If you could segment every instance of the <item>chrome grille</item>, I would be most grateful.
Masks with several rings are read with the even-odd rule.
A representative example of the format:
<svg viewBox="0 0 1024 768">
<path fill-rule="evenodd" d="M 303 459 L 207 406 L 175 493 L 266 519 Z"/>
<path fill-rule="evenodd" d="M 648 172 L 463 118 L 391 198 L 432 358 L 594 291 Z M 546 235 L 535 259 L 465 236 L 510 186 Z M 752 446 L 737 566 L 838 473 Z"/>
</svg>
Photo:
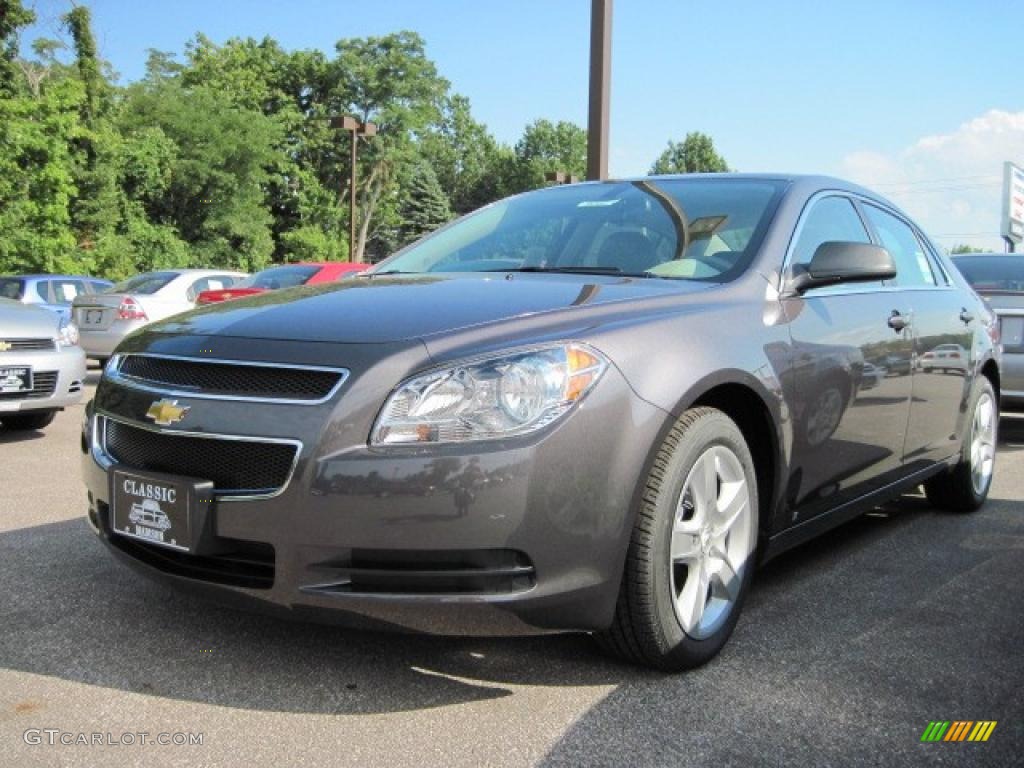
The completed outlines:
<svg viewBox="0 0 1024 768">
<path fill-rule="evenodd" d="M 0 393 L 0 400 L 37 399 L 49 397 L 54 394 L 58 378 L 58 372 L 54 371 L 34 371 L 32 379 L 33 389 L 25 391 L 19 392 Z"/>
<path fill-rule="evenodd" d="M 213 481 L 215 493 L 219 495 L 242 496 L 271 495 L 280 491 L 288 482 L 297 457 L 298 445 L 294 442 L 270 442 L 257 439 L 198 436 L 194 433 L 183 434 L 170 431 L 155 431 L 104 418 L 101 422 L 102 447 L 105 454 L 113 461 L 128 468 L 186 476 Z"/>
<path fill-rule="evenodd" d="M 341 369 L 250 363 L 228 361 L 132 354 L 120 357 L 113 372 L 115 377 L 160 391 L 171 390 L 196 397 L 307 402 L 320 402 L 329 397 L 343 381 L 348 372 Z"/>
<path fill-rule="evenodd" d="M 55 349 L 55 341 L 50 338 L 0 338 L 0 353 L 5 352 L 32 351 L 51 350 Z"/>
</svg>

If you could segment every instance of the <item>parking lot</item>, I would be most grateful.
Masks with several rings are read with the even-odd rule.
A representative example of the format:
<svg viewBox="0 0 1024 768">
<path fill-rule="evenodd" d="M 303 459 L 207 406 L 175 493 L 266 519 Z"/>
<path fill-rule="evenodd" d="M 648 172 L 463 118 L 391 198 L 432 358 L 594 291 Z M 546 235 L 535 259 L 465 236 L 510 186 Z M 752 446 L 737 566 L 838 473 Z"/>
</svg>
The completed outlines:
<svg viewBox="0 0 1024 768">
<path fill-rule="evenodd" d="M 111 560 L 85 523 L 78 439 L 82 405 L 63 412 L 45 433 L 0 434 L 0 762 L 7 765 L 298 765 L 480 766 L 675 765 L 1018 765 L 1024 745 L 1024 590 L 1024 420 L 1004 419 L 995 484 L 984 510 L 970 517 L 937 513 L 919 496 L 867 515 L 768 565 L 760 573 L 735 635 L 720 657 L 700 670 L 674 678 L 624 666 L 601 657 L 584 635 L 485 640 L 379 635 L 281 621 L 198 603 L 140 578 Z M 29 728 L 74 734 L 203 733 L 201 746 L 26 744 Z M 988 743 L 920 743 L 929 720 L 998 720 Z"/>
</svg>

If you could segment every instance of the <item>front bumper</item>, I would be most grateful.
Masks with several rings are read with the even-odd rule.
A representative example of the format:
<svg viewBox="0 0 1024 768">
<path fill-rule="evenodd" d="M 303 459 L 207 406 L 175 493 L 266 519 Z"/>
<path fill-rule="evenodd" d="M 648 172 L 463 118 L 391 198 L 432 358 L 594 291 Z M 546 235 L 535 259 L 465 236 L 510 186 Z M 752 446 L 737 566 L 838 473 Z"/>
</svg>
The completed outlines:
<svg viewBox="0 0 1024 768">
<path fill-rule="evenodd" d="M 189 400 L 188 429 L 301 441 L 298 460 L 286 488 L 271 497 L 216 501 L 211 531 L 220 555 L 180 555 L 111 532 L 106 460 L 97 444 L 97 420 L 109 415 L 143 424 L 142 413 L 159 395 L 104 381 L 90 410 L 83 446 L 90 523 L 118 558 L 150 576 L 222 601 L 290 616 L 367 627 L 449 634 L 504 634 L 542 630 L 599 630 L 610 625 L 616 602 L 638 484 L 667 415 L 637 397 L 613 367 L 582 404 L 569 415 L 536 436 L 494 443 L 429 448 L 371 449 L 365 444 L 376 413 L 398 377 L 391 373 L 384 380 L 356 371 L 330 401 L 316 406 Z"/>
<path fill-rule="evenodd" d="M 70 347 L 51 350 L 0 353 L 0 367 L 31 366 L 37 384 L 32 392 L 23 395 L 13 394 L 0 394 L 0 414 L 22 412 L 59 409 L 73 405 L 80 401 L 86 375 L 86 358 L 80 347 Z"/>
</svg>

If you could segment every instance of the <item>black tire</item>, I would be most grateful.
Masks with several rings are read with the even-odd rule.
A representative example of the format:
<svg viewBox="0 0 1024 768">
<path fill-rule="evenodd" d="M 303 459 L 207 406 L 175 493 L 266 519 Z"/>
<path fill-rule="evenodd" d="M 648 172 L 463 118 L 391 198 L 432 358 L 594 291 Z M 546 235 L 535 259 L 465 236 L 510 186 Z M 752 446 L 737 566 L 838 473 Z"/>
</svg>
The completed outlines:
<svg viewBox="0 0 1024 768">
<path fill-rule="evenodd" d="M 683 671 L 706 663 L 722 649 L 734 629 L 752 578 L 759 530 L 756 474 L 752 456 L 739 428 L 727 415 L 717 409 L 702 407 L 687 410 L 673 427 L 659 449 L 651 470 L 643 482 L 643 494 L 631 537 L 613 623 L 609 629 L 594 636 L 603 650 L 629 662 L 671 672 Z M 752 548 L 739 580 L 738 595 L 724 621 L 714 633 L 700 640 L 689 636 L 677 617 L 674 605 L 670 543 L 678 502 L 690 471 L 705 451 L 717 445 L 727 447 L 739 461 L 749 494 L 748 533 Z"/>
<path fill-rule="evenodd" d="M 46 427 L 55 419 L 56 411 L 53 410 L 22 413 L 14 413 L 5 415 L 0 418 L 0 422 L 7 429 L 12 431 L 33 430 L 40 430 Z"/>
<path fill-rule="evenodd" d="M 975 511 L 983 505 L 991 488 L 992 474 L 988 478 L 981 489 L 976 488 L 972 474 L 971 449 L 975 413 L 979 403 L 986 394 L 994 405 L 994 432 L 993 441 L 997 440 L 998 414 L 997 401 L 992 383 L 984 376 L 978 376 L 970 399 L 964 437 L 962 443 L 959 461 L 954 467 L 935 476 L 924 483 L 924 488 L 927 499 L 935 507 L 952 512 L 967 513 Z"/>
</svg>

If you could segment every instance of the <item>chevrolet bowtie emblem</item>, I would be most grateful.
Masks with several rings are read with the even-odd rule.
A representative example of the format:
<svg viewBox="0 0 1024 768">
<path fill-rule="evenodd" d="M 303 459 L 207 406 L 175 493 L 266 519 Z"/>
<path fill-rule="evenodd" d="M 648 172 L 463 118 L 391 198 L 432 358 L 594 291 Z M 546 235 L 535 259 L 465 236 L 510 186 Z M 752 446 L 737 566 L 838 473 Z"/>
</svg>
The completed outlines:
<svg viewBox="0 0 1024 768">
<path fill-rule="evenodd" d="M 152 419 L 156 425 L 168 426 L 181 421 L 190 409 L 188 406 L 178 406 L 177 400 L 161 399 L 153 403 L 146 413 L 146 417 Z"/>
<path fill-rule="evenodd" d="M 0 340 L 0 352 L 6 352 L 13 348 L 12 344 L 8 342 Z"/>
</svg>

